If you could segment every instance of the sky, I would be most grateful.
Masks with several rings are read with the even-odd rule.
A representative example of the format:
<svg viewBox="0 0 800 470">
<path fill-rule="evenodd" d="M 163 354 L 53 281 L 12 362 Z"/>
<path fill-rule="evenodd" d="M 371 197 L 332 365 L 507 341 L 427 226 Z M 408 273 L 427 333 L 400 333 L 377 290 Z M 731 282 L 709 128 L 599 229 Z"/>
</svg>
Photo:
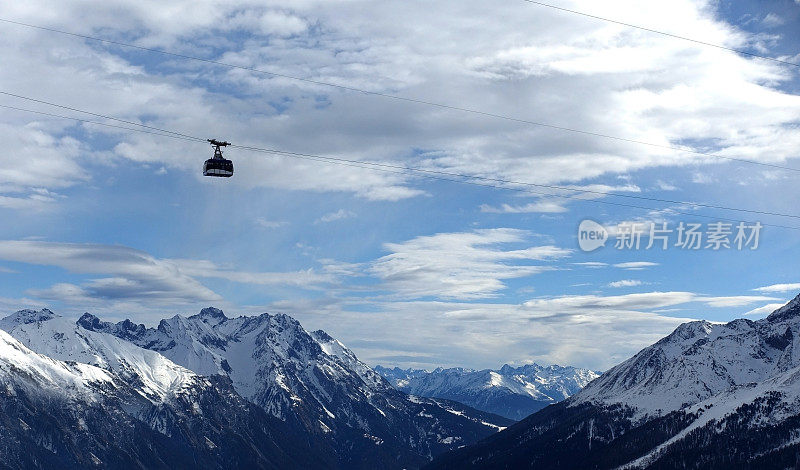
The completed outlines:
<svg viewBox="0 0 800 470">
<path fill-rule="evenodd" d="M 129 319 L 150 325 L 176 314 L 189 315 L 213 304 L 231 316 L 284 312 L 298 319 L 307 330 L 323 329 L 350 347 L 367 364 L 431 369 L 440 365 L 495 369 L 503 364 L 553 363 L 605 370 L 689 320 L 761 319 L 800 292 L 798 185 L 800 162 L 800 68 L 520 1 L 277 1 L 6 1 L 0 5 L 0 18 L 205 59 L 196 61 L 0 21 L 0 140 L 0 312 L 47 307 L 66 317 L 89 311 L 107 320 Z M 554 5 L 790 62 L 800 63 L 800 2 L 795 0 L 675 1 L 667 2 L 552 0 Z M 390 165 L 385 171 L 233 148 L 224 150 L 237 169 L 232 179 L 202 177 L 202 163 L 213 154 L 210 145 L 99 124 L 134 127 L 76 111 L 81 110 L 201 138 L 223 139 L 238 145 Z M 607 233 L 606 245 L 584 252 L 577 235 L 583 220 L 592 220 Z M 697 250 L 678 239 L 693 223 L 703 238 Z M 436 179 L 397 166 L 463 175 Z M 639 230 L 641 245 L 616 243 Z M 426 101 L 495 115 L 465 112 L 409 100 Z M 729 242 L 713 250 L 712 231 Z M 750 236 L 736 241 L 738 224 Z M 88 123 L 29 111 L 96 121 Z"/>
</svg>

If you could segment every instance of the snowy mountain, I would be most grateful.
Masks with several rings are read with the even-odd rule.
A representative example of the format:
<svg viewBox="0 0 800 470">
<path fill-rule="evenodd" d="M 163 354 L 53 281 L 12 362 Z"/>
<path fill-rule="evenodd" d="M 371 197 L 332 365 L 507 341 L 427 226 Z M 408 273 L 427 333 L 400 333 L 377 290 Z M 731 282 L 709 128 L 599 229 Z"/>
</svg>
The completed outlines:
<svg viewBox="0 0 800 470">
<path fill-rule="evenodd" d="M 93 365 L 110 372 L 123 379 L 141 395 L 154 403 L 163 401 L 202 380 L 198 375 L 170 361 L 160 354 L 142 348 L 111 335 L 89 331 L 79 326 L 72 320 L 52 315 L 45 319 L 32 322 L 27 321 L 9 329 L 10 333 L 28 348 L 51 358 L 60 360 Z"/>
<path fill-rule="evenodd" d="M 4 319 L 3 324 L 23 340 L 15 339 L 5 331 L 0 331 L 0 442 L 0 456 L 3 468 L 218 468 L 231 465 L 243 468 L 278 468 L 326 465 L 330 460 L 323 452 L 310 446 L 284 424 L 238 396 L 228 382 L 218 377 L 200 377 L 154 353 L 105 334 L 87 331 L 49 312 L 22 311 Z"/>
<path fill-rule="evenodd" d="M 477 409 L 500 415 L 515 420 L 519 420 L 549 405 L 560 401 L 574 394 L 600 374 L 591 370 L 553 365 L 544 367 L 536 364 L 530 364 L 515 368 L 506 364 L 498 370 L 476 370 L 460 368 L 438 368 L 431 372 L 423 370 L 375 367 L 376 371 L 385 377 L 395 388 L 415 395 L 448 399 L 460 402 Z"/>
<path fill-rule="evenodd" d="M 229 379 L 237 393 L 291 427 L 305 432 L 311 440 L 325 446 L 342 468 L 405 468 L 421 466 L 440 453 L 474 442 L 512 424 L 510 420 L 446 400 L 417 397 L 396 390 L 382 377 L 362 362 L 345 346 L 322 331 L 307 333 L 297 321 L 285 314 L 227 318 L 219 309 L 207 308 L 190 317 L 175 316 L 161 321 L 156 329 L 126 321 L 115 323 L 104 322 L 91 314 L 84 314 L 77 322 L 79 328 L 128 342 L 157 353 L 172 362 L 203 376 L 220 375 Z"/>
<path fill-rule="evenodd" d="M 700 321 L 681 325 L 671 334 L 605 373 L 571 398 L 542 410 L 508 429 L 473 446 L 444 455 L 432 464 L 431 468 L 510 468 L 522 466 L 541 468 L 755 468 L 795 468 L 800 454 L 800 300 L 799 296 L 763 320 L 755 321 L 742 319 L 723 324 Z"/>
<path fill-rule="evenodd" d="M 9 331 L 19 325 L 34 323 L 41 321 L 45 321 L 56 317 L 58 316 L 48 309 L 45 308 L 39 311 L 28 309 L 21 310 L 10 315 L 0 319 L 0 330 Z"/>
</svg>

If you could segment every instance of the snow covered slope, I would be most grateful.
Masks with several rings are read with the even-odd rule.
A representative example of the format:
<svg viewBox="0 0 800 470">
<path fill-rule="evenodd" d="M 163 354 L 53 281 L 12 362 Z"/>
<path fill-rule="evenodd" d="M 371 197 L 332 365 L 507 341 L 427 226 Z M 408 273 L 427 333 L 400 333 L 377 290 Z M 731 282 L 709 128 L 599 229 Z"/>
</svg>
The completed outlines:
<svg viewBox="0 0 800 470">
<path fill-rule="evenodd" d="M 155 402 L 163 401 L 201 381 L 201 377 L 187 369 L 176 364 L 157 353 L 137 346 L 111 335 L 87 330 L 79 326 L 72 320 L 51 315 L 43 321 L 25 322 L 12 327 L 9 332 L 30 349 L 54 359 L 93 365 L 113 373 L 135 387 L 142 395 Z"/>
<path fill-rule="evenodd" d="M 114 387 L 114 376 L 101 368 L 85 364 L 63 362 L 35 353 L 4 331 L 0 330 L 0 379 L 7 384 L 6 392 L 11 394 L 14 386 L 22 388 L 29 393 L 42 394 L 53 392 L 69 391 L 70 395 L 76 399 L 96 399 L 99 391 L 108 386 Z"/>
<path fill-rule="evenodd" d="M 641 351 L 633 357 L 611 369 L 571 400 L 571 406 L 587 403 L 611 405 L 618 404 L 634 409 L 638 417 L 659 416 L 697 403 L 720 394 L 767 381 L 800 365 L 800 344 L 797 337 L 800 324 L 800 296 L 762 321 L 740 319 L 724 324 L 714 324 L 704 321 L 682 324 L 673 333 Z"/>
<path fill-rule="evenodd" d="M 219 468 L 226 466 L 245 468 L 331 468 L 336 465 L 322 450 L 311 446 L 284 424 L 238 396 L 226 381 L 213 377 L 200 377 L 151 351 L 145 350 L 110 335 L 87 331 L 49 312 L 22 311 L 4 319 L 3 324 L 20 337 L 21 341 L 0 330 L 0 459 L 4 468 L 76 469 L 81 468 Z M 24 344 L 66 359 L 59 360 L 33 351 Z"/>
<path fill-rule="evenodd" d="M 228 318 L 219 309 L 207 308 L 190 317 L 175 316 L 161 321 L 155 329 L 125 321 L 112 324 L 85 313 L 77 322 L 82 328 L 112 335 L 159 353 L 175 363 L 203 375 L 218 374 L 230 378 L 236 391 L 272 415 L 330 445 L 342 466 L 350 468 L 399 468 L 420 466 L 439 453 L 476 441 L 510 424 L 510 420 L 446 401 L 411 396 L 396 390 L 382 377 L 362 362 L 346 347 L 322 331 L 307 333 L 295 319 L 283 314 Z"/>
<path fill-rule="evenodd" d="M 57 316 L 47 308 L 38 311 L 30 309 L 23 309 L 1 319 L 0 320 L 0 330 L 9 331 L 13 328 L 19 325 L 32 323 L 49 320 Z"/>
<path fill-rule="evenodd" d="M 701 321 L 681 325 L 671 334 L 605 373 L 569 399 L 540 411 L 514 426 L 471 447 L 448 454 L 435 462 L 432 468 L 482 468 L 528 466 L 545 469 L 552 468 L 781 468 L 794 467 L 800 447 L 800 301 L 799 296 L 763 320 L 755 321 L 740 319 L 722 325 Z"/>
<path fill-rule="evenodd" d="M 415 395 L 445 398 L 461 402 L 477 409 L 497 414 L 515 420 L 519 420 L 544 407 L 562 400 L 574 394 L 599 375 L 592 370 L 553 365 L 544 367 L 536 364 L 530 364 L 515 368 L 507 365 L 497 370 L 476 370 L 460 368 L 438 368 L 431 372 L 423 370 L 375 367 L 375 370 L 386 378 L 398 389 Z"/>
</svg>

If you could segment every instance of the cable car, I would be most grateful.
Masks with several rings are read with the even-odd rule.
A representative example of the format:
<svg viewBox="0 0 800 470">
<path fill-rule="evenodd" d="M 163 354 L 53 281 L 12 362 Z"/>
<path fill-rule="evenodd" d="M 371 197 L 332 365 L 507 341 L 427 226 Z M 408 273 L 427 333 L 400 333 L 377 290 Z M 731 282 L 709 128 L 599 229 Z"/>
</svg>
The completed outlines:
<svg viewBox="0 0 800 470">
<path fill-rule="evenodd" d="M 203 176 L 220 177 L 231 177 L 234 172 L 233 162 L 231 160 L 225 159 L 222 155 L 221 147 L 231 145 L 227 142 L 221 142 L 214 139 L 208 139 L 208 142 L 215 148 L 213 158 L 206 160 L 203 166 Z"/>
</svg>

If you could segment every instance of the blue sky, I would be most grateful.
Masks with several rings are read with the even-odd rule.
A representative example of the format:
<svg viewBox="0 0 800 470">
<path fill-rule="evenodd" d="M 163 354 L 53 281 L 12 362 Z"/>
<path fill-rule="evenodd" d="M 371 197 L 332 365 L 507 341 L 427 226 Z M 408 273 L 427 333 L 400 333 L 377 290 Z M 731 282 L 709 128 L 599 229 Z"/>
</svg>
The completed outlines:
<svg viewBox="0 0 800 470">
<path fill-rule="evenodd" d="M 225 151 L 237 166 L 232 179 L 202 178 L 201 165 L 213 152 L 206 145 L 4 109 L 0 131 L 5 147 L 0 162 L 0 307 L 6 312 L 45 305 L 66 316 L 89 311 L 109 319 L 129 318 L 145 323 L 215 304 L 233 315 L 283 311 L 297 317 L 307 329 L 324 328 L 371 364 L 425 367 L 445 366 L 490 367 L 534 361 L 607 368 L 690 319 L 760 318 L 799 292 L 797 231 L 771 225 L 800 226 L 798 219 L 598 195 L 571 199 L 436 180 L 233 149 Z M 0 17 L 279 73 L 669 146 L 675 146 L 800 169 L 800 69 L 519 2 L 230 2 L 115 2 L 35 2 L 0 6 Z M 796 172 L 600 138 L 374 96 L 92 42 L 2 22 L 0 90 L 193 135 L 220 138 L 239 144 L 508 180 L 796 215 Z M 679 2 L 559 1 L 557 5 L 798 63 L 800 3 L 793 1 Z M 577 226 L 587 217 L 612 229 L 622 223 L 708 223 L 723 219 L 764 223 L 757 250 L 617 250 L 612 243 L 589 254 L 578 249 Z M 4 96 L 0 104 L 75 116 L 79 114 Z"/>
</svg>

